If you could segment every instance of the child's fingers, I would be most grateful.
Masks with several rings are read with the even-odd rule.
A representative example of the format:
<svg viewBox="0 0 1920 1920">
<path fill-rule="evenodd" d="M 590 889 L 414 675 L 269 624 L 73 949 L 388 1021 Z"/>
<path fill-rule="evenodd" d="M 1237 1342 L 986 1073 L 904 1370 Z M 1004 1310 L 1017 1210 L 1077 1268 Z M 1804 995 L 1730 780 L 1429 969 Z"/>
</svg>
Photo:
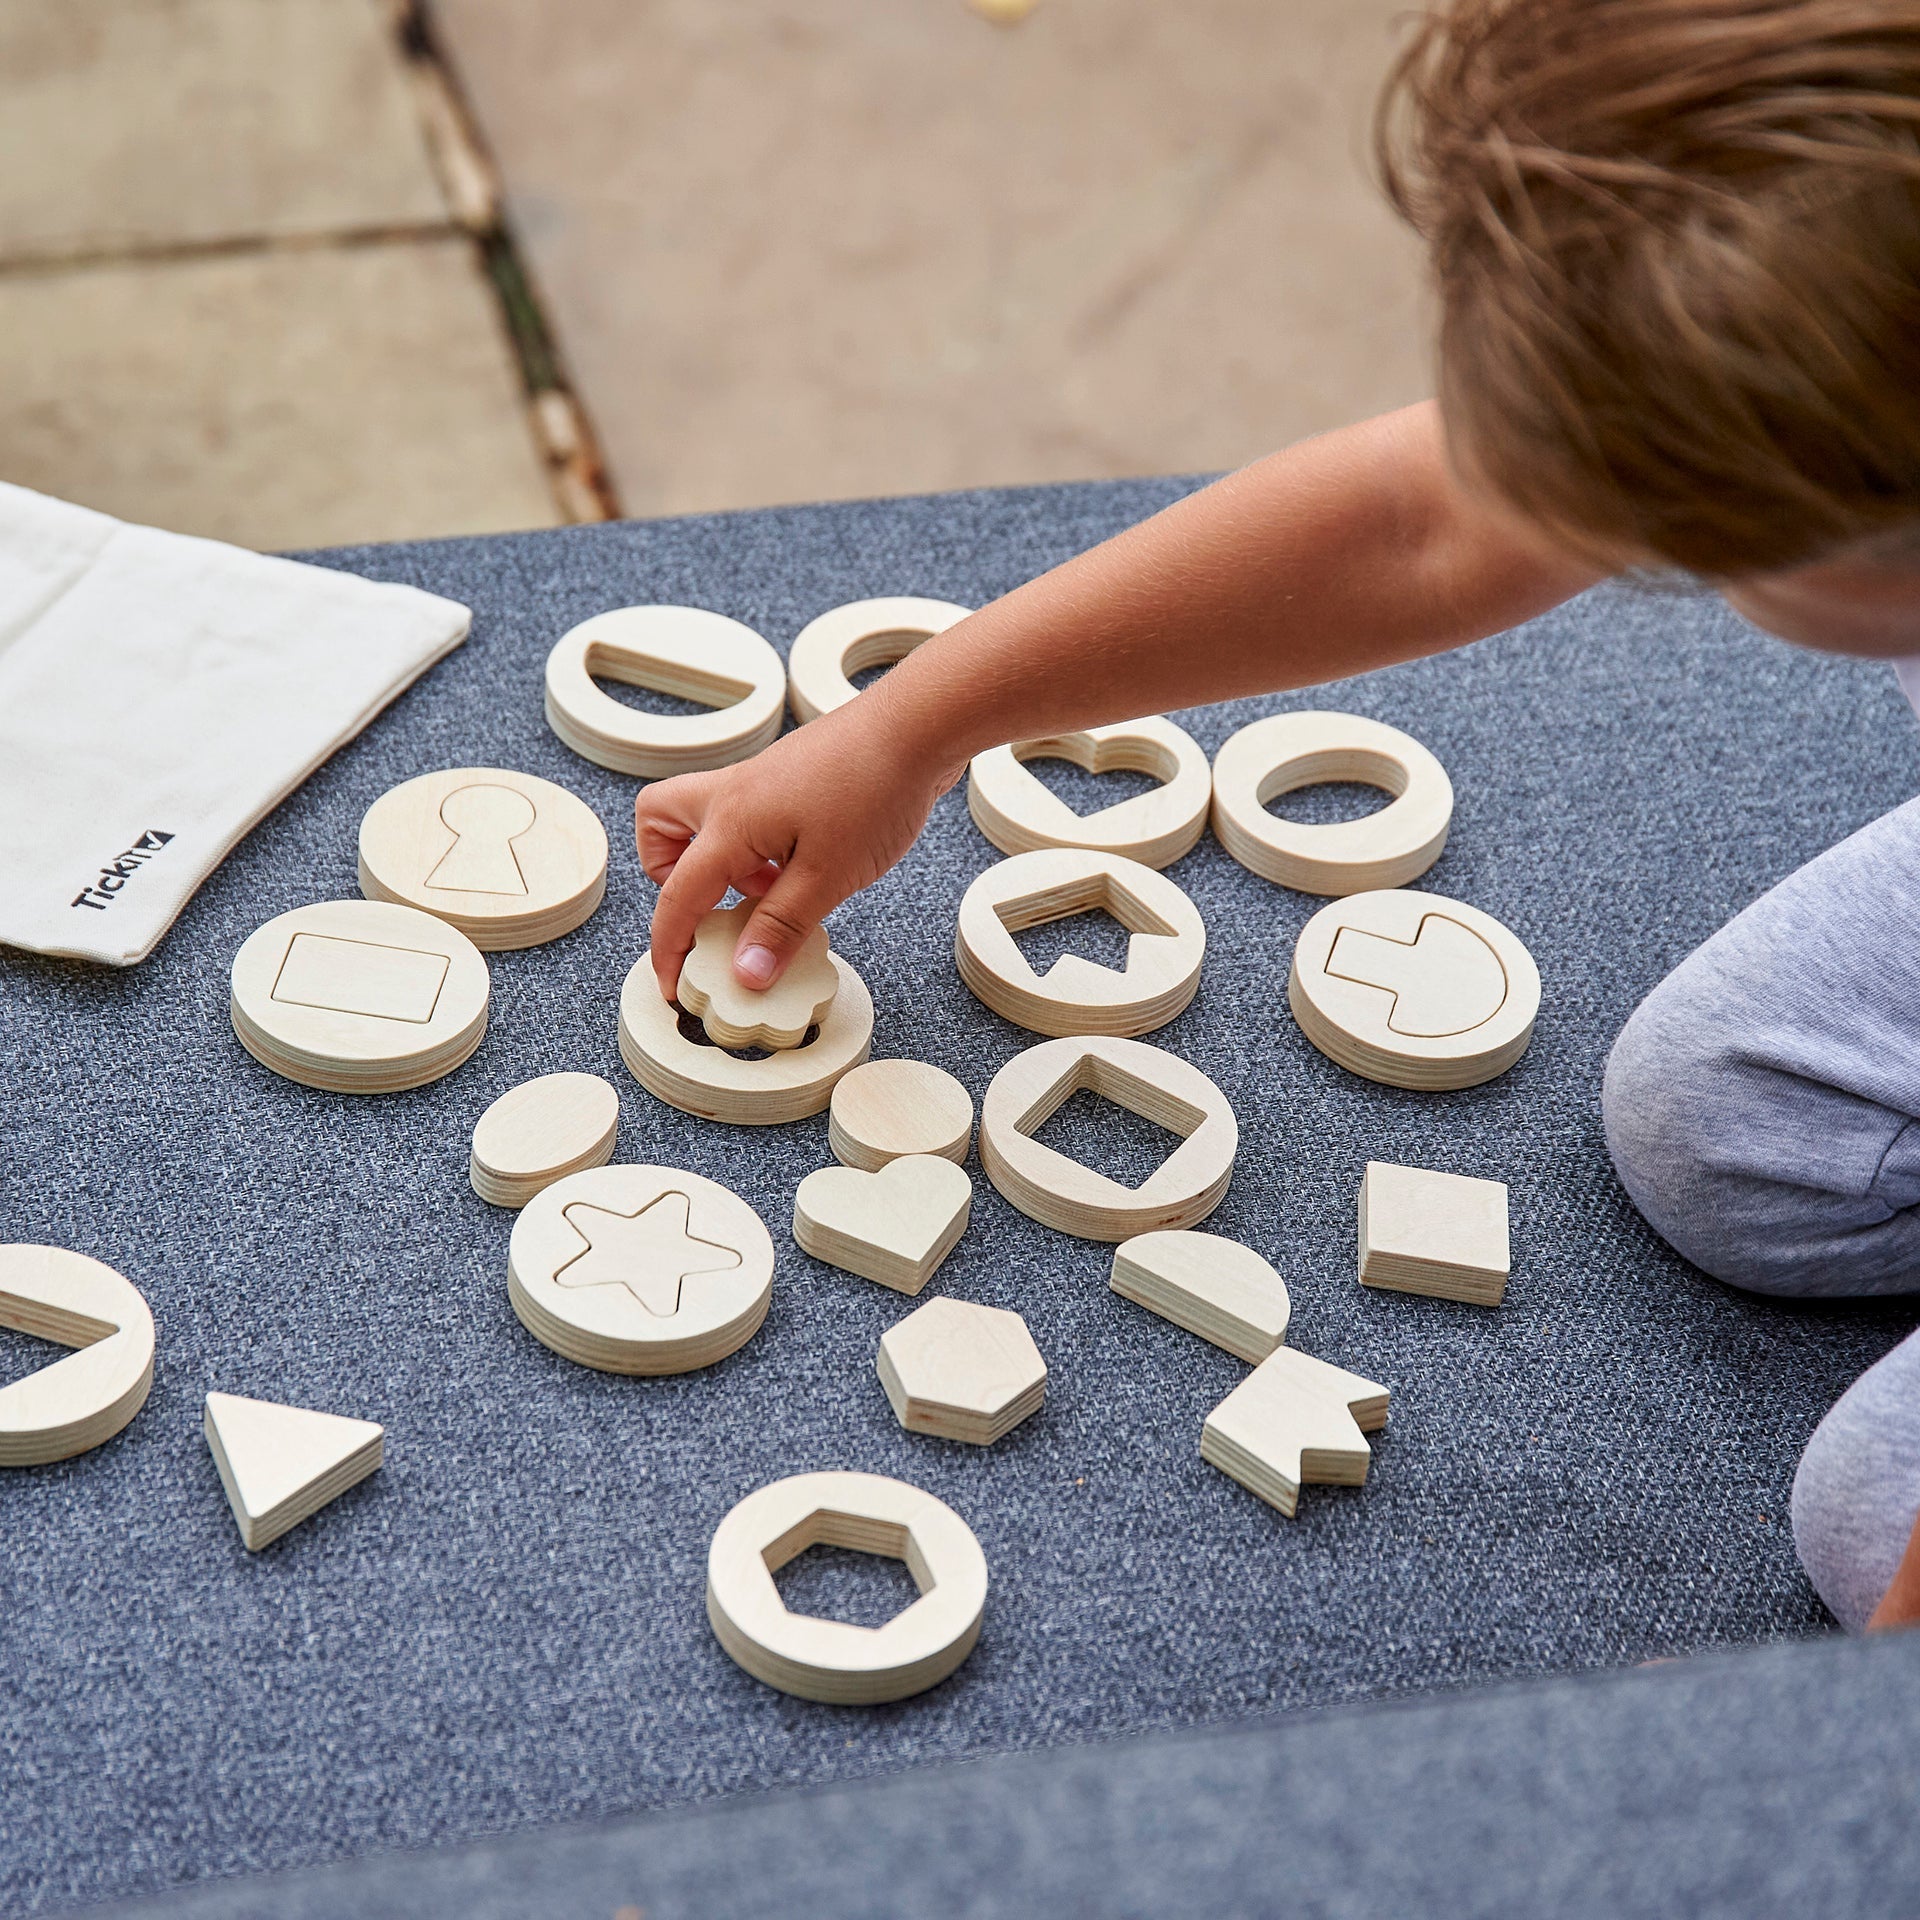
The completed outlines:
<svg viewBox="0 0 1920 1920">
<path fill-rule="evenodd" d="M 643 786 L 635 802 L 636 841 L 643 870 L 658 884 L 665 885 L 704 821 L 714 780 L 711 774 L 692 774 Z"/>
<path fill-rule="evenodd" d="M 737 942 L 733 964 L 736 977 L 747 986 L 761 990 L 779 979 L 798 947 L 845 894 L 801 859 L 788 864 L 760 899 Z"/>
<path fill-rule="evenodd" d="M 692 947 L 697 923 L 737 881 L 752 882 L 765 862 L 737 844 L 726 845 L 716 830 L 698 835 L 675 864 L 663 886 L 653 914 L 651 959 L 663 997 L 672 1000 L 676 995 L 681 966 Z"/>
</svg>

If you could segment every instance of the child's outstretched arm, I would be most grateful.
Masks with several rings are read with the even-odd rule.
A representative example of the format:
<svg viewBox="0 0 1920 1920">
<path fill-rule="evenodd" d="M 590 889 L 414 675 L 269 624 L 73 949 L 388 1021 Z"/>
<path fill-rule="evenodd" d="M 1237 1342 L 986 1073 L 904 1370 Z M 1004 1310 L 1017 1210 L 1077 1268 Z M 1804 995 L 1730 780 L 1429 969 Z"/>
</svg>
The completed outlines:
<svg viewBox="0 0 1920 1920">
<path fill-rule="evenodd" d="M 642 789 L 635 811 L 641 863 L 663 889 L 653 919 L 652 959 L 663 993 L 672 995 L 698 919 L 733 887 L 760 900 L 736 948 L 735 973 L 756 988 L 775 980 L 797 945 L 830 909 L 889 869 L 911 846 L 935 801 L 986 747 L 1239 696 L 1317 683 L 1447 649 L 1518 624 L 1596 581 L 1599 570 L 1547 545 L 1519 521 L 1465 489 L 1449 467 L 1436 407 L 1426 403 L 1297 445 L 1226 478 L 1000 599 L 924 644 L 866 692 L 735 767 L 670 779 Z"/>
</svg>

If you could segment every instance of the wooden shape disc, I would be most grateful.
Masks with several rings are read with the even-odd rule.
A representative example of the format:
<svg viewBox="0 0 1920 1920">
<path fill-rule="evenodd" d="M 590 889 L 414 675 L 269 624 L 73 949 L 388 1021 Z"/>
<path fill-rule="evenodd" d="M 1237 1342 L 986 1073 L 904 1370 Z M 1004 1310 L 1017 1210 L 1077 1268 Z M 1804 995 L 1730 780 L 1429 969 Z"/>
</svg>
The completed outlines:
<svg viewBox="0 0 1920 1920">
<path fill-rule="evenodd" d="M 1453 1089 L 1479 1084 L 1509 1070 L 1529 1044 L 1540 1002 L 1540 975 L 1525 945 L 1502 923 L 1478 909 L 1436 894 L 1393 889 L 1356 894 L 1319 910 L 1298 936 L 1289 981 L 1289 1003 L 1303 1033 L 1323 1053 L 1351 1071 L 1376 1082 L 1419 1090 Z"/>
<path fill-rule="evenodd" d="M 894 1158 L 929 1153 L 964 1165 L 971 1142 L 974 1114 L 973 1100 L 962 1082 L 928 1063 L 904 1059 L 871 1060 L 849 1071 L 833 1087 L 830 1105 L 829 1145 L 843 1165 L 874 1173 Z"/>
<path fill-rule="evenodd" d="M 611 1158 L 619 1126 L 618 1094 L 610 1083 L 598 1076 L 574 1071 L 541 1076 L 506 1091 L 488 1107 L 474 1128 L 470 1166 L 470 1182 L 481 1198 L 495 1205 L 520 1207 L 542 1188 L 571 1173 L 604 1164 Z"/>
<path fill-rule="evenodd" d="M 446 921 L 408 906 L 363 900 L 314 903 L 275 917 L 248 937 L 233 962 L 229 1009 L 236 1035 L 261 1064 L 302 1084 L 340 1092 L 388 1092 L 424 1085 L 449 1073 L 471 1055 L 485 1035 L 489 994 L 488 964 L 469 939 Z"/>
<path fill-rule="evenodd" d="M 0 1388 L 0 1466 L 28 1466 L 61 1460 L 86 1452 L 121 1431 L 145 1404 L 151 1385 L 156 1337 L 150 1311 L 138 1290 L 113 1268 L 79 1253 L 46 1245 L 0 1245 L 0 1326 L 78 1350 Z"/>
<path fill-rule="evenodd" d="M 1080 847 L 1117 853 L 1157 869 L 1165 867 L 1191 849 L 1205 829 L 1212 795 L 1212 774 L 1204 752 L 1189 734 L 1160 715 L 1138 720 L 1019 742 L 980 753 L 970 764 L 968 810 L 981 831 L 1001 852 L 1016 854 L 1049 847 Z M 1125 770 L 1149 773 L 1162 783 L 1155 789 L 1084 816 L 1075 813 L 1022 764 L 1034 758 L 1062 758 L 1093 774 Z"/>
<path fill-rule="evenodd" d="M 1306 710 L 1273 715 L 1244 726 L 1223 745 L 1214 762 L 1212 822 L 1216 836 L 1236 861 L 1262 877 L 1302 892 L 1334 896 L 1403 886 L 1431 867 L 1446 845 L 1453 805 L 1452 783 L 1437 759 L 1411 736 L 1368 717 Z M 1267 803 L 1287 791 L 1334 780 L 1378 786 L 1394 796 L 1388 807 L 1363 817 L 1329 825 L 1282 820 L 1266 811 Z"/>
<path fill-rule="evenodd" d="M 947 1504 L 908 1483 L 862 1472 L 821 1472 L 790 1476 L 745 1497 L 722 1519 L 710 1545 L 706 1599 L 709 1621 L 725 1652 L 753 1677 L 793 1696 L 839 1704 L 872 1704 L 901 1699 L 929 1688 L 955 1671 L 977 1644 L 989 1581 L 985 1557 L 968 1525 Z M 778 1568 L 817 1543 L 904 1560 L 921 1597 L 878 1629 L 789 1612 L 772 1578 Z"/>
<path fill-rule="evenodd" d="M 1206 946 L 1205 924 L 1187 896 L 1174 882 L 1142 863 L 1108 852 L 1068 848 L 1018 854 L 987 869 L 967 888 L 956 923 L 956 963 L 963 982 L 985 1004 L 1022 1027 L 1048 1035 L 1107 1034 L 1132 1037 L 1154 1030 L 1182 1012 L 1197 991 Z M 1120 972 L 1068 952 L 1057 959 L 1044 976 L 1036 974 L 1012 937 L 1017 932 L 1092 910 L 1105 910 L 1129 932 L 1127 964 Z"/>
<path fill-rule="evenodd" d="M 539 1192 L 519 1215 L 509 1245 L 509 1296 L 516 1314 L 535 1337 L 566 1358 L 599 1370 L 632 1375 L 678 1374 L 711 1364 L 742 1347 L 764 1321 L 770 1299 L 774 1254 L 767 1228 L 750 1206 L 727 1188 L 692 1172 L 659 1166 L 619 1164 L 574 1173 Z"/>
<path fill-rule="evenodd" d="M 998 1072 L 981 1105 L 980 1159 L 994 1185 L 1014 1206 L 1048 1226 L 1089 1239 L 1119 1241 L 1145 1232 L 1194 1226 L 1215 1209 L 1230 1183 L 1237 1146 L 1237 1122 L 1229 1104 L 1211 1080 L 1196 1067 L 1142 1041 L 1095 1036 L 1053 1039 L 1018 1054 Z M 1131 1189 L 1069 1158 L 1031 1137 L 1075 1092 L 1094 1092 L 1181 1136 L 1180 1144 L 1147 1181 Z"/>
<path fill-rule="evenodd" d="M 972 610 L 941 600 L 899 596 L 864 600 L 836 607 L 812 620 L 795 639 L 788 656 L 789 701 L 795 720 L 803 724 L 856 698 L 851 676 L 870 668 L 897 662 L 933 636 L 967 617 Z"/>
<path fill-rule="evenodd" d="M 740 622 L 706 610 L 679 606 L 642 606 L 610 610 L 573 627 L 549 653 L 545 678 L 546 715 L 553 730 L 574 752 L 615 771 L 652 778 L 725 766 L 753 756 L 777 736 L 784 716 L 786 675 L 779 657 L 763 637 Z M 615 700 L 594 683 L 597 678 L 640 687 L 713 709 L 690 717 L 645 713 Z"/>
<path fill-rule="evenodd" d="M 584 923 L 605 896 L 608 841 L 599 819 L 585 803 L 554 783 L 507 769 L 463 768 L 421 775 L 388 791 L 366 812 L 359 833 L 359 881 L 366 898 L 403 904 L 435 914 L 466 933 L 481 950 L 520 949 L 552 940 Z"/>
<path fill-rule="evenodd" d="M 717 1047 L 740 1050 L 793 1048 L 801 1045 L 808 1031 L 825 1019 L 839 988 L 825 929 L 817 925 L 795 951 L 779 981 L 764 989 L 747 988 L 731 969 L 736 947 L 756 904 L 745 900 L 733 906 L 711 910 L 697 923 L 693 946 L 682 965 L 677 992 L 682 1007 L 699 1018 L 706 1033 Z"/>
</svg>

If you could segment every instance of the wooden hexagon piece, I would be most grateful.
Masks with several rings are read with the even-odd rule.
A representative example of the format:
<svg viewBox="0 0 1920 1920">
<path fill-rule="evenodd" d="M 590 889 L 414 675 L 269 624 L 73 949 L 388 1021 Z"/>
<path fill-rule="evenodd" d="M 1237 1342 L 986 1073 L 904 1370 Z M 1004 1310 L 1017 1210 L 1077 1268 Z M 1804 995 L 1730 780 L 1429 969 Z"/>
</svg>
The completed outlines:
<svg viewBox="0 0 1920 1920">
<path fill-rule="evenodd" d="M 880 1344 L 876 1369 L 896 1416 L 907 1430 L 982 1446 L 992 1444 L 1038 1409 L 1043 1401 L 1047 1369 L 1019 1313 L 945 1297 L 926 1302 L 887 1331 Z"/>
<path fill-rule="evenodd" d="M 801 946 L 781 979 L 766 990 L 748 989 L 733 976 L 732 963 L 736 944 L 754 908 L 750 901 L 706 913 L 696 931 L 694 947 L 683 964 L 678 985 L 679 1004 L 700 1019 L 709 1039 L 721 1048 L 786 1050 L 801 1046 L 809 1030 L 822 1022 L 832 1005 L 839 987 L 824 928 L 816 928 Z"/>
</svg>

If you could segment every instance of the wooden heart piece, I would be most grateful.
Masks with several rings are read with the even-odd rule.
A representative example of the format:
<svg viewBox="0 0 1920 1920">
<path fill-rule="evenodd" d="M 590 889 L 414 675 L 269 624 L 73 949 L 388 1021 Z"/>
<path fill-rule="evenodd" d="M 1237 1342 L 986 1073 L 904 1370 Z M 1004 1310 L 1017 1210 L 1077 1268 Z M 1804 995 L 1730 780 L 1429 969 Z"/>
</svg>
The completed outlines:
<svg viewBox="0 0 1920 1920">
<path fill-rule="evenodd" d="M 875 1174 L 835 1165 L 809 1174 L 796 1192 L 793 1229 L 796 1242 L 812 1256 L 911 1296 L 918 1293 L 955 1245 L 969 1223 L 972 1185 L 964 1169 L 938 1155 L 909 1155 L 893 1160 Z"/>
<path fill-rule="evenodd" d="M 695 945 L 682 966 L 678 989 L 680 1005 L 700 1019 L 709 1039 L 721 1048 L 785 1050 L 800 1046 L 809 1030 L 824 1020 L 838 992 L 839 978 L 831 960 L 825 930 L 817 927 L 804 941 L 781 979 L 765 991 L 747 988 L 733 976 L 732 963 L 737 942 L 754 908 L 750 901 L 706 913 L 696 929 Z"/>
</svg>

